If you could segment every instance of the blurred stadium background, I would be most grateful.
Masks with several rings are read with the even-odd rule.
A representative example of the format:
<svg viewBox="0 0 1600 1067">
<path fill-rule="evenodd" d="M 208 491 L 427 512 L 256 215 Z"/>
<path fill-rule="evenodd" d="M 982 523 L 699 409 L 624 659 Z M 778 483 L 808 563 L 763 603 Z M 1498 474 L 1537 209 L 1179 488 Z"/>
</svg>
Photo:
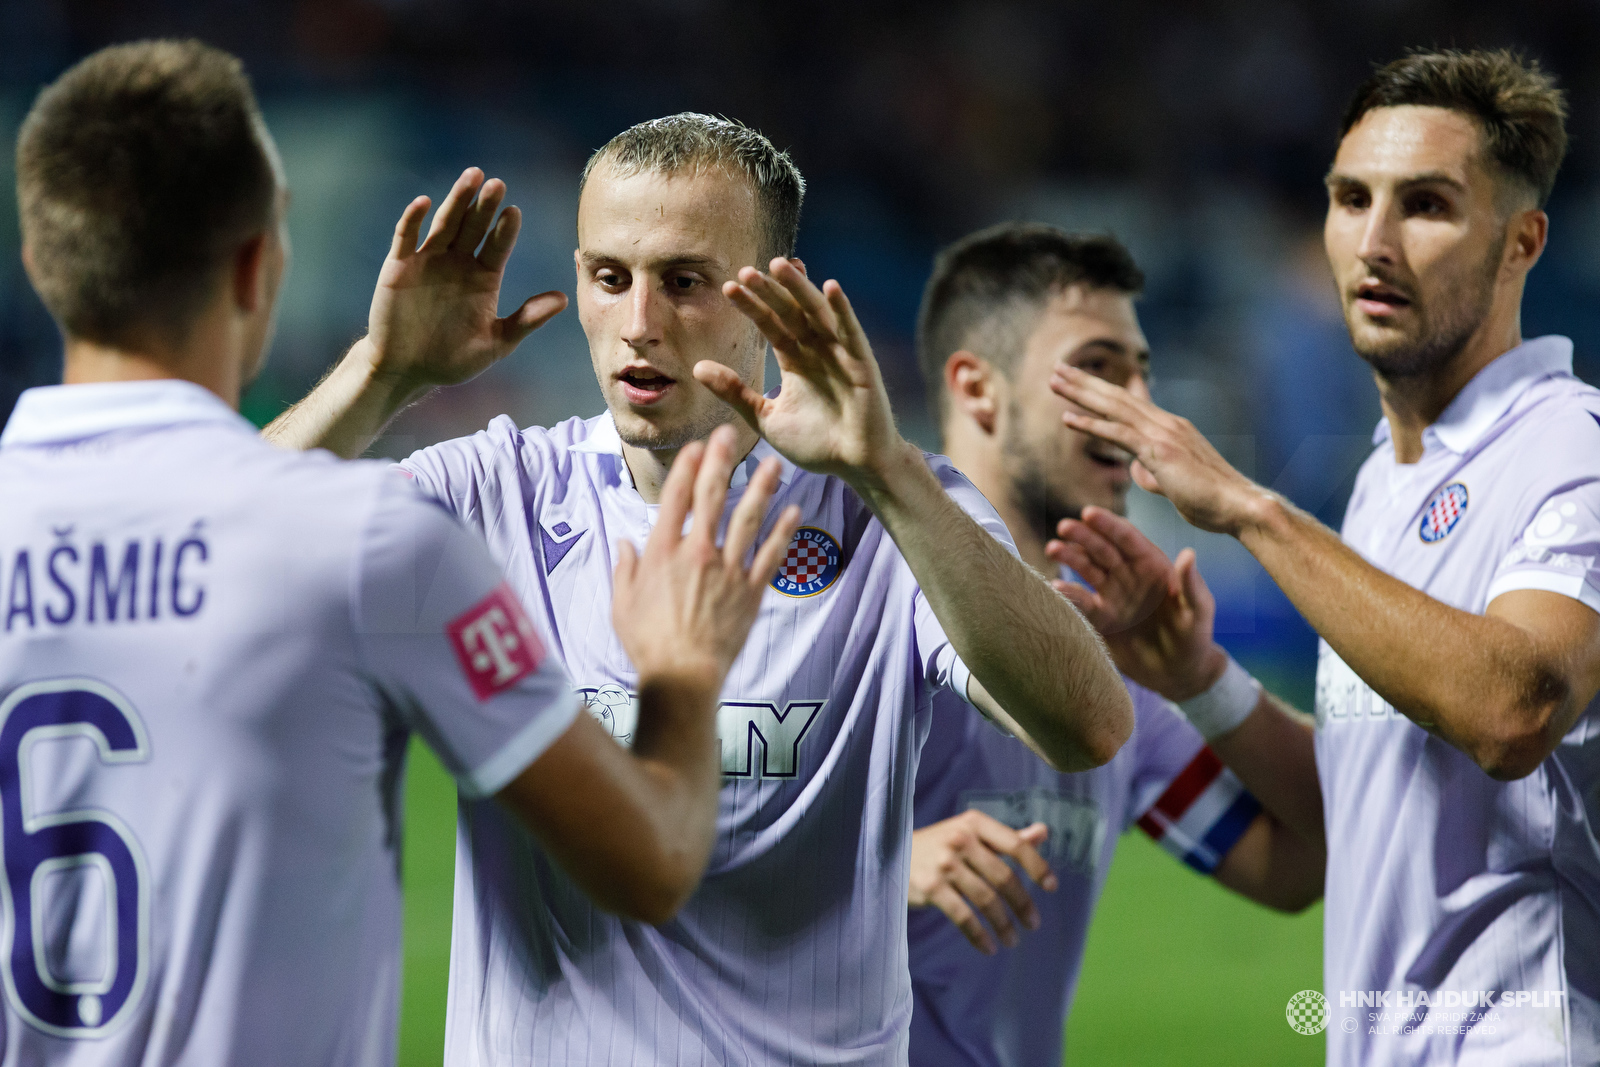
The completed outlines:
<svg viewBox="0 0 1600 1067">
<path fill-rule="evenodd" d="M 1344 100 L 1371 66 L 1411 46 L 1518 46 L 1556 72 L 1572 96 L 1572 149 L 1551 205 L 1552 237 L 1525 302 L 1525 334 L 1559 331 L 1576 339 L 1580 376 L 1600 380 L 1600 20 L 1593 0 L 1549 0 L 1517 5 L 1460 0 L 1346 0 L 1342 3 L 1118 0 L 760 4 L 707 0 L 517 3 L 506 0 L 147 0 L 0 0 L 0 193 L 11 202 L 14 129 L 42 84 L 101 44 L 153 36 L 198 36 L 243 56 L 283 153 L 292 189 L 293 262 L 270 366 L 245 399 L 246 414 L 263 423 L 300 395 L 363 329 L 373 281 L 399 210 L 418 192 L 439 196 L 470 163 L 506 180 L 527 221 L 507 278 L 506 307 L 543 288 L 571 288 L 576 176 L 587 154 L 629 123 L 686 109 L 730 115 L 759 128 L 792 153 L 810 182 L 799 250 L 814 272 L 839 278 L 865 318 L 907 431 L 932 448 L 912 351 L 913 317 L 932 254 L 941 244 L 986 223 L 1017 217 L 1115 233 L 1131 247 L 1150 280 L 1139 310 L 1153 349 L 1157 401 L 1193 419 L 1242 468 L 1336 525 L 1378 412 L 1369 381 L 1347 343 L 1320 251 L 1321 185 Z M 1296 990 L 1321 987 L 1320 912 L 1284 918 L 1235 900 L 1132 837 L 1121 851 L 1096 925 L 1067 1048 L 1072 1064 L 1320 1063 L 1323 1043 L 1288 1030 L 1282 1007 Z M 574 312 L 566 312 L 496 370 L 407 412 L 377 450 L 395 457 L 508 412 L 525 425 L 603 409 Z M 409 787 L 404 1064 L 439 1063 L 452 873 L 453 791 L 432 758 L 418 748 Z M 1233 541 L 1193 533 L 1158 499 L 1138 497 L 1134 517 L 1170 551 L 1194 543 L 1221 607 L 1219 630 L 1239 658 L 1308 707 L 1315 640 L 1282 597 Z M 14 208 L 0 211 L 0 419 L 23 388 L 59 379 L 60 341 L 21 272 Z"/>
</svg>

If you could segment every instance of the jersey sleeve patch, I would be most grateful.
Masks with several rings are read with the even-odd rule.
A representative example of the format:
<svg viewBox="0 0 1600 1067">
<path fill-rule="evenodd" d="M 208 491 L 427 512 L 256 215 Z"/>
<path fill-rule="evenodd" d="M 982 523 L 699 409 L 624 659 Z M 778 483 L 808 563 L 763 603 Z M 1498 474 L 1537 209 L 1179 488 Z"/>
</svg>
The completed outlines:
<svg viewBox="0 0 1600 1067">
<path fill-rule="evenodd" d="M 446 631 L 464 674 L 480 703 L 506 690 L 537 670 L 545 657 L 545 651 L 524 608 L 508 584 L 503 581 L 481 600 L 447 625 Z"/>
<path fill-rule="evenodd" d="M 1201 749 L 1138 820 L 1138 825 L 1166 851 L 1201 873 L 1211 874 L 1261 810 L 1260 805 L 1208 746 Z"/>
</svg>

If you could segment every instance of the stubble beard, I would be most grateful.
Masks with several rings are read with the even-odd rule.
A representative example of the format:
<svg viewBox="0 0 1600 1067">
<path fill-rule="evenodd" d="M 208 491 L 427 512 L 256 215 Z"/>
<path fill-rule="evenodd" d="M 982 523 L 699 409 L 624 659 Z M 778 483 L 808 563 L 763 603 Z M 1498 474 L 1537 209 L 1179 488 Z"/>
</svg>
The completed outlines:
<svg viewBox="0 0 1600 1067">
<path fill-rule="evenodd" d="M 1007 430 L 1001 446 L 1013 501 L 1044 539 L 1054 538 L 1060 522 L 1064 519 L 1081 519 L 1082 503 L 1062 493 L 1052 485 L 1047 473 L 1049 460 L 1021 430 L 1022 420 L 1020 408 L 1013 398 L 1007 418 Z"/>
<path fill-rule="evenodd" d="M 1419 307 L 1417 336 L 1363 344 L 1349 320 L 1351 343 L 1358 355 L 1386 380 L 1427 377 L 1450 365 L 1484 323 L 1490 313 L 1494 288 L 1505 240 L 1503 235 L 1478 271 L 1473 272 L 1453 294 L 1459 298 L 1440 307 L 1437 323 L 1431 322 L 1429 313 Z M 1347 314 L 1356 315 L 1353 308 Z"/>
</svg>

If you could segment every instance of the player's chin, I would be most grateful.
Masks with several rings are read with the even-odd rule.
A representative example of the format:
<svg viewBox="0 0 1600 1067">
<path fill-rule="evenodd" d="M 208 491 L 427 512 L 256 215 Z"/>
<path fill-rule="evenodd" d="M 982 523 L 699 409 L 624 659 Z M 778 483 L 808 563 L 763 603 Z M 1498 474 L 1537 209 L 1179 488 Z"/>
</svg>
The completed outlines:
<svg viewBox="0 0 1600 1067">
<path fill-rule="evenodd" d="M 610 410 L 620 438 L 633 447 L 651 450 L 677 449 L 694 440 L 708 435 L 711 427 L 701 427 L 707 420 L 696 417 L 696 413 L 676 404 L 655 404 L 642 408 L 633 405 L 624 400 L 610 404 Z"/>
</svg>

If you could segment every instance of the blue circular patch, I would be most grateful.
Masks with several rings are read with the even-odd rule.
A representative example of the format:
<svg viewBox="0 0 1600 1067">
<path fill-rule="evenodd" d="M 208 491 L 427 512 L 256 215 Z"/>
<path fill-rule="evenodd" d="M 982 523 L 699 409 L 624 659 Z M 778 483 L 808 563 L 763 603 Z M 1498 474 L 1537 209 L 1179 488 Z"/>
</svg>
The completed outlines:
<svg viewBox="0 0 1600 1067">
<path fill-rule="evenodd" d="M 1463 483 L 1452 483 L 1437 491 L 1427 502 L 1419 528 L 1419 535 L 1422 541 L 1430 544 L 1440 541 L 1452 531 L 1463 516 L 1468 505 L 1468 491 Z"/>
<path fill-rule="evenodd" d="M 784 559 L 771 583 L 772 587 L 784 595 L 796 598 L 809 597 L 822 592 L 832 585 L 840 573 L 842 557 L 841 549 L 832 536 L 819 528 L 801 527 L 791 541 Z"/>
</svg>

